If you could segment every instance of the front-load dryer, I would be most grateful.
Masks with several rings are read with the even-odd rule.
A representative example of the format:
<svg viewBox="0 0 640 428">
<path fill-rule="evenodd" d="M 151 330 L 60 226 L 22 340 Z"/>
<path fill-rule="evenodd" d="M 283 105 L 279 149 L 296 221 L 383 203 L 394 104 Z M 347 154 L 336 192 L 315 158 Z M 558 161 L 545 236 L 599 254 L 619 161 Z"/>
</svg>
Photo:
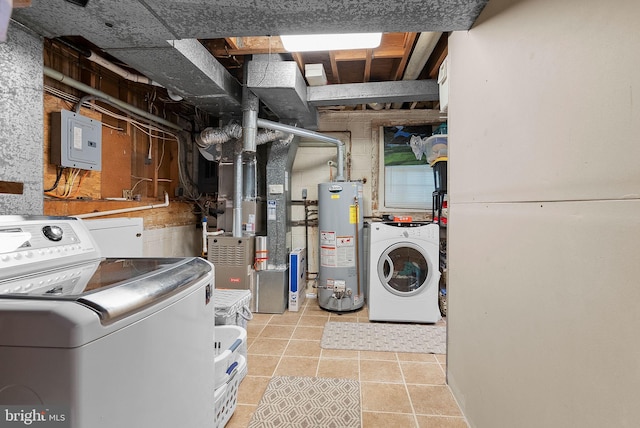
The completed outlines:
<svg viewBox="0 0 640 428">
<path fill-rule="evenodd" d="M 368 304 L 370 321 L 385 321 L 423 323 L 434 323 L 441 319 L 438 301 L 439 277 L 439 226 L 431 223 L 380 223 L 371 223 L 370 237 L 369 288 L 369 299 Z"/>
</svg>

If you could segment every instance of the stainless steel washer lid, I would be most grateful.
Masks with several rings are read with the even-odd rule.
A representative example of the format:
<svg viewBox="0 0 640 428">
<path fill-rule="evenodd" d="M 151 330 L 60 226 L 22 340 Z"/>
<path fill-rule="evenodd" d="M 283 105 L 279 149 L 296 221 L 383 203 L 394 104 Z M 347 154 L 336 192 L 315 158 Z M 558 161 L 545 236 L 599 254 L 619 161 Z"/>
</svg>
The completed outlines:
<svg viewBox="0 0 640 428">
<path fill-rule="evenodd" d="M 68 349 L 85 345 L 137 322 L 213 283 L 214 266 L 200 258 L 166 259 L 109 259 L 28 276 L 9 283 L 5 281 L 0 282 L 0 287 L 43 281 L 45 285 L 37 289 L 0 293 L 0 348 L 5 346 L 61 348 Z M 211 304 L 211 319 L 213 324 L 213 305 Z M 206 296 L 202 293 L 203 305 Z"/>
<path fill-rule="evenodd" d="M 170 296 L 200 281 L 208 276 L 212 270 L 211 265 L 202 259 L 195 258 L 180 259 L 172 264 L 160 268 L 140 277 L 113 285 L 96 292 L 82 295 L 75 300 L 85 305 L 96 311 L 99 315 L 102 323 L 108 323 L 138 311 Z M 166 259 L 150 259 L 150 261 L 166 262 Z M 129 259 L 129 263 L 135 263 L 141 259 Z"/>
<path fill-rule="evenodd" d="M 43 272 L 9 281 L 0 281 L 0 299 L 27 300 L 70 301 L 79 303 L 94 310 L 99 316 L 102 323 L 106 324 L 142 309 L 168 297 L 210 275 L 212 271 L 211 263 L 199 258 L 156 258 L 110 259 Z"/>
</svg>

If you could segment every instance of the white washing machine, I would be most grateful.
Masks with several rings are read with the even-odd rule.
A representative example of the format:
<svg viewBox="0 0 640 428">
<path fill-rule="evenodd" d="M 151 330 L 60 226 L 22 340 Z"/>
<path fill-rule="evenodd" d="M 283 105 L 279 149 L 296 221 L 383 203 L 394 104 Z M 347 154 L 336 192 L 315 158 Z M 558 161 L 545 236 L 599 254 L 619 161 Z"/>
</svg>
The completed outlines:
<svg viewBox="0 0 640 428">
<path fill-rule="evenodd" d="M 439 225 L 430 223 L 371 223 L 370 239 L 369 286 L 369 320 L 420 323 L 434 323 L 441 319 L 438 301 L 439 273 Z"/>
</svg>

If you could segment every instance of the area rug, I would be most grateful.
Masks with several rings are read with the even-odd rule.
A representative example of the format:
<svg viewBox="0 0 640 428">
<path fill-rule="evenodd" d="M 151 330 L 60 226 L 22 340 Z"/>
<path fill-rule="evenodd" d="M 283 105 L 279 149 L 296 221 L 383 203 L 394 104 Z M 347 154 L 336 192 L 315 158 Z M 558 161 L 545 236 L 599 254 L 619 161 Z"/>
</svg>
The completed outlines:
<svg viewBox="0 0 640 428">
<path fill-rule="evenodd" d="M 360 389 L 358 381 L 345 379 L 321 378 L 307 377 L 277 376 L 272 378 L 248 426 L 250 428 L 279 428 L 283 427 L 296 428 L 360 428 Z"/>
<path fill-rule="evenodd" d="M 321 348 L 328 349 L 397 352 L 446 354 L 446 326 L 434 325 L 371 323 L 333 322 L 326 322 L 321 342 Z"/>
</svg>

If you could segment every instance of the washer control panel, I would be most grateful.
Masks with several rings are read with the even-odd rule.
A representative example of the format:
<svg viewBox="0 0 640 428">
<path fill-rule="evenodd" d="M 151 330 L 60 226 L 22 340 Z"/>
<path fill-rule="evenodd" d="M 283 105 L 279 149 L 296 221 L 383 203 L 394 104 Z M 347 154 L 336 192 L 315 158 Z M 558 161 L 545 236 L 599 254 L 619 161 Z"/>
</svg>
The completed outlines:
<svg viewBox="0 0 640 428">
<path fill-rule="evenodd" d="M 375 222 L 371 224 L 371 228 L 375 228 L 377 230 L 384 229 L 384 236 L 387 238 L 403 238 L 408 239 L 413 238 L 418 239 L 435 241 L 439 239 L 439 225 L 432 223 L 408 223 L 386 222 Z"/>
<path fill-rule="evenodd" d="M 60 217 L 36 217 L 0 216 L 0 281 L 22 275 L 27 275 L 49 268 L 53 268 L 100 258 L 100 253 L 88 230 L 82 221 L 74 218 Z"/>
</svg>

